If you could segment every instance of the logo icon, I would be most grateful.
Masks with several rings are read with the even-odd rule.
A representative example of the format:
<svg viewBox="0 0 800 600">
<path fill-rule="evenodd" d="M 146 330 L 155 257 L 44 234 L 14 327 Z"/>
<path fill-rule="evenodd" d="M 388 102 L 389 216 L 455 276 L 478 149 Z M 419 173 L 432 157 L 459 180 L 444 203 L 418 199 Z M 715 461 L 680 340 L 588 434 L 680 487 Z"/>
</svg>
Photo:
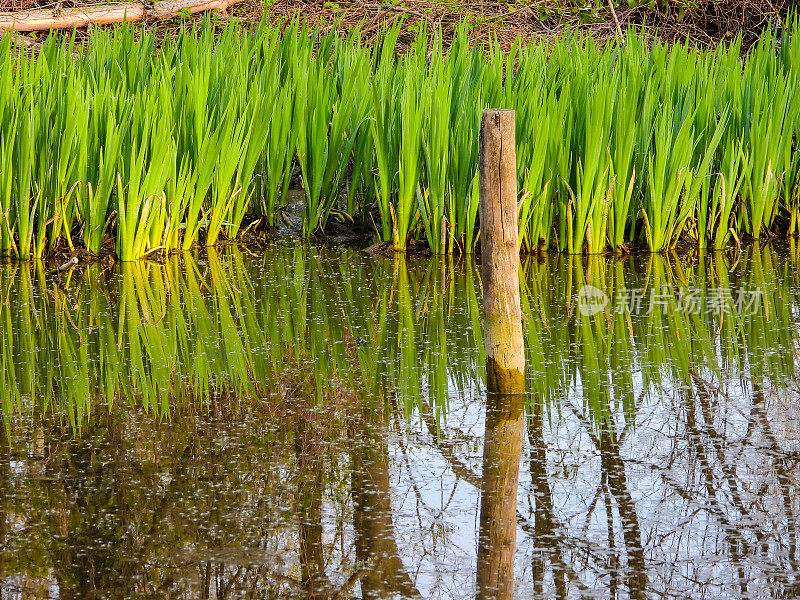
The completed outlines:
<svg viewBox="0 0 800 600">
<path fill-rule="evenodd" d="M 578 293 L 577 299 L 578 301 L 578 309 L 581 314 L 585 316 L 592 316 L 604 310 L 609 301 L 608 295 L 602 290 L 589 284 L 582 286 Z"/>
</svg>

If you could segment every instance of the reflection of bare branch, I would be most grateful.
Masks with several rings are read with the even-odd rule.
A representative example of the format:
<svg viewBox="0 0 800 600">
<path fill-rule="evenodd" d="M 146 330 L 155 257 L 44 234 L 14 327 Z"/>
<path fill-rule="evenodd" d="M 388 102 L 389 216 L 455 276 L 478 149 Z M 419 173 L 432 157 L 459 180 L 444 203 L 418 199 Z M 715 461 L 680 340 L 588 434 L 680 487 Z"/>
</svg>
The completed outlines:
<svg viewBox="0 0 800 600">
<path fill-rule="evenodd" d="M 586 434 L 590 439 L 598 450 L 602 443 L 595 433 L 592 426 L 586 418 L 573 403 L 566 399 L 565 399 L 564 403 L 572 412 L 581 424 Z"/>
<path fill-rule="evenodd" d="M 367 564 L 372 560 L 372 567 L 360 576 L 363 598 L 379 598 L 389 594 L 398 593 L 405 597 L 421 597 L 403 564 L 394 535 L 393 515 L 391 506 L 388 464 L 388 443 L 385 435 L 386 417 L 383 402 L 362 398 L 362 404 L 357 416 L 348 428 L 351 439 L 351 493 L 353 500 L 353 521 L 356 538 L 356 557 L 361 564 Z"/>
<path fill-rule="evenodd" d="M 230 454 L 201 443 L 220 436 L 219 421 L 203 431 L 202 424 L 190 425 L 189 432 L 177 427 L 169 427 L 169 483 L 165 484 L 153 471 L 151 465 L 131 453 L 131 441 L 124 422 L 114 416 L 101 413 L 91 417 L 85 425 L 81 436 L 63 438 L 64 430 L 58 419 L 44 430 L 51 435 L 43 442 L 49 449 L 46 454 L 51 459 L 61 456 L 64 460 L 49 460 L 48 474 L 64 484 L 49 486 L 50 502 L 59 507 L 55 533 L 57 541 L 51 557 L 61 597 L 87 597 L 87 585 L 112 598 L 122 582 L 141 581 L 140 585 L 166 590 L 176 584 L 176 576 L 192 578 L 202 587 L 205 577 L 215 588 L 214 597 L 231 597 L 249 585 L 249 572 L 242 566 L 244 561 L 273 561 L 275 556 L 268 551 L 254 552 L 240 548 L 220 547 L 215 524 L 202 521 L 209 539 L 205 550 L 199 545 L 194 552 L 163 555 L 164 535 L 175 527 L 174 517 L 183 512 L 189 484 L 192 490 L 207 476 L 213 477 L 217 465 L 230 461 Z M 282 574 L 278 569 L 261 564 L 259 584 L 252 586 L 264 590 L 265 583 L 300 590 L 300 582 Z M 111 528 L 107 519 L 99 518 L 111 509 L 120 526 Z M 195 470 L 195 464 L 202 453 L 205 465 Z M 148 503 L 140 503 L 141 493 L 147 494 Z M 168 597 L 160 592 L 152 597 Z"/>
<path fill-rule="evenodd" d="M 322 519 L 322 499 L 324 491 L 324 466 L 320 451 L 322 439 L 316 433 L 311 423 L 298 411 L 295 420 L 295 447 L 297 466 L 297 512 L 299 524 L 299 554 L 301 569 L 301 579 L 306 596 L 310 599 L 322 598 L 330 595 L 331 585 L 325 571 Z"/>
<path fill-rule="evenodd" d="M 568 401 L 566 403 L 580 422 L 587 436 L 591 439 L 600 455 L 602 472 L 606 480 L 606 487 L 615 500 L 622 525 L 622 532 L 628 558 L 628 572 L 627 583 L 630 596 L 635 600 L 644 599 L 648 581 L 638 517 L 634 503 L 627 488 L 627 480 L 625 466 L 620 456 L 616 433 L 611 424 L 604 422 L 599 438 L 595 433 L 590 423 L 573 404 Z"/>
<path fill-rule="evenodd" d="M 528 417 L 528 439 L 530 448 L 529 467 L 536 506 L 534 516 L 534 534 L 538 544 L 543 545 L 553 567 L 553 577 L 556 589 L 556 598 L 563 599 L 567 597 L 566 574 L 563 566 L 564 562 L 556 536 L 556 522 L 552 502 L 552 495 L 546 469 L 547 465 L 546 447 L 544 442 L 543 433 L 542 404 L 537 399 L 533 402 L 533 412 Z M 538 595 L 543 592 L 544 560 L 534 554 L 532 566 L 535 590 Z"/>
<path fill-rule="evenodd" d="M 462 479 L 477 489 L 481 488 L 481 481 L 480 477 L 471 471 L 461 460 L 456 457 L 452 446 L 445 441 L 440 440 L 435 437 L 438 428 L 433 418 L 432 412 L 428 404 L 424 399 L 420 399 L 419 403 L 420 407 L 420 413 L 427 428 L 431 436 L 434 436 L 434 445 L 439 451 L 449 464 L 456 477 Z"/>
<path fill-rule="evenodd" d="M 742 445 L 753 437 L 756 429 L 760 428 L 766 443 L 760 441 L 755 447 L 762 452 L 767 451 L 779 487 L 782 506 L 787 522 L 789 571 L 797 573 L 799 569 L 797 540 L 798 530 L 797 516 L 794 511 L 791 493 L 793 486 L 790 474 L 795 468 L 787 464 L 789 456 L 781 450 L 766 414 L 766 403 L 763 386 L 757 381 L 753 381 L 753 398 L 750 415 L 740 412 L 747 420 L 748 427 Z M 713 409 L 710 404 L 710 396 L 724 396 L 722 391 L 692 372 L 692 376 L 697 388 L 697 397 L 705 422 L 704 431 L 713 446 L 730 493 L 733 506 L 746 521 L 756 522 L 759 516 L 752 512 L 763 495 L 766 484 L 756 493 L 753 501 L 746 507 L 738 489 L 738 478 L 723 445 L 725 440 L 716 430 L 713 424 Z M 728 534 L 737 543 L 731 545 L 731 554 L 735 561 L 741 562 L 740 550 L 746 554 L 752 551 L 751 546 L 743 537 L 738 528 L 729 523 L 722 507 L 718 506 L 714 512 Z M 755 548 L 767 548 L 771 540 L 780 544 L 784 537 L 767 534 L 751 527 L 750 532 L 756 539 Z M 707 459 L 705 468 L 707 493 L 710 497 L 716 494 L 712 481 L 712 471 Z M 700 438 L 700 429 L 695 426 L 689 433 L 696 439 Z M 738 572 L 743 581 L 744 571 L 741 565 Z M 698 453 L 704 455 L 701 443 L 698 447 Z M 787 575 L 783 574 L 782 579 L 788 585 Z"/>
<path fill-rule="evenodd" d="M 712 408 L 710 404 L 711 394 L 711 388 L 692 370 L 690 372 L 694 380 L 697 387 L 697 397 L 703 416 L 705 423 L 704 427 L 716 453 L 717 458 L 726 480 L 734 505 L 743 516 L 747 513 L 739 492 L 737 479 L 727 459 L 723 446 L 722 437 L 719 435 L 714 426 Z"/>
<path fill-rule="evenodd" d="M 427 505 L 424 499 L 414 476 L 406 445 L 403 441 L 402 436 L 398 436 L 396 441 L 401 451 L 409 480 L 415 495 L 417 504 L 417 517 L 420 528 L 423 528 L 423 522 L 419 510 L 419 506 L 423 507 L 436 519 L 440 519 L 442 515 L 448 508 L 453 498 L 458 487 L 458 482 L 456 482 L 451 491 L 447 502 L 443 504 L 441 508 L 435 510 Z M 403 418 L 395 398 L 392 394 L 391 399 L 392 409 L 397 423 L 403 423 Z"/>
<path fill-rule="evenodd" d="M 686 427 L 690 442 L 692 443 L 701 466 L 701 472 L 704 477 L 707 503 L 707 510 L 712 513 L 723 528 L 726 534 L 726 538 L 733 563 L 737 566 L 740 583 L 740 587 L 745 586 L 744 569 L 739 551 L 739 547 L 747 548 L 747 543 L 740 534 L 738 530 L 732 526 L 725 512 L 720 505 L 717 496 L 717 488 L 713 471 L 703 443 L 701 434 L 695 418 L 695 406 L 688 401 L 695 396 L 706 406 L 702 411 L 706 420 L 710 418 L 710 411 L 707 404 L 703 402 L 701 393 L 692 394 L 691 389 L 683 393 L 686 403 Z M 706 423 L 706 429 L 711 435 L 717 436 L 715 430 Z M 719 460 L 724 461 L 724 453 L 717 448 L 717 455 Z M 693 374 L 696 383 L 703 383 L 699 377 Z M 677 490 L 679 486 L 673 482 L 671 486 Z M 690 497 L 689 502 L 694 501 Z M 691 495 L 687 490 L 687 494 Z"/>
<path fill-rule="evenodd" d="M 605 489 L 608 493 L 603 494 L 605 502 L 606 517 L 609 545 L 609 571 L 610 575 L 609 592 L 612 599 L 616 598 L 618 585 L 619 557 L 615 547 L 614 518 L 610 491 L 608 491 L 608 478 L 605 472 L 601 475 L 601 488 Z"/>
<path fill-rule="evenodd" d="M 727 553 L 733 574 L 730 583 L 741 596 L 752 593 L 751 585 L 759 576 L 774 597 L 797 597 L 792 574 L 799 572 L 796 554 L 797 520 L 795 507 L 796 483 L 793 479 L 795 468 L 790 457 L 779 448 L 768 419 L 763 387 L 758 381 L 751 382 L 753 393 L 748 412 L 737 405 L 722 389 L 692 372 L 692 386 L 680 391 L 682 421 L 689 450 L 685 470 L 678 471 L 671 467 L 656 467 L 668 488 L 685 502 L 687 513 L 683 522 L 676 524 L 676 531 L 693 526 L 697 513 L 704 513 L 706 521 L 716 522 L 720 536 L 719 554 Z M 741 418 L 741 424 L 747 431 L 732 440 L 727 432 L 721 431 L 728 422 L 724 417 L 730 412 Z M 779 525 L 780 520 L 774 513 L 776 509 L 783 512 L 786 525 Z M 659 546 L 671 532 L 660 537 L 653 542 Z M 776 548 L 787 555 L 776 558 Z M 777 495 L 770 494 L 773 485 L 777 487 Z M 684 475 L 695 475 L 694 482 L 688 476 L 684 482 Z M 753 460 L 761 462 L 756 466 L 748 463 Z M 687 577 L 694 585 L 700 582 Z"/>
<path fill-rule="evenodd" d="M 793 502 L 790 492 L 792 488 L 792 483 L 789 473 L 791 469 L 787 467 L 785 454 L 781 451 L 766 414 L 766 405 L 762 384 L 753 381 L 754 397 L 752 408 L 752 414 L 759 422 L 773 458 L 773 464 L 780 489 L 783 502 L 783 507 L 787 520 L 789 544 L 789 558 L 791 569 L 794 573 L 800 572 L 800 566 L 798 559 L 798 549 L 797 545 L 798 529 L 797 516 L 793 509 Z"/>
<path fill-rule="evenodd" d="M 369 570 L 372 564 L 368 563 L 361 566 L 354 571 L 340 588 L 330 596 L 330 600 L 343 600 L 349 597 L 350 592 L 361 579 Z"/>
<path fill-rule="evenodd" d="M 6 509 L 7 497 L 11 488 L 10 477 L 11 477 L 10 464 L 10 445 L 6 430 L 5 409 L 0 408 L 0 549 L 6 548 L 6 531 L 7 513 Z"/>
<path fill-rule="evenodd" d="M 480 477 L 469 469 L 464 463 L 455 456 L 452 446 L 434 437 L 434 446 L 448 463 L 454 474 L 476 488 L 480 490 L 481 481 Z M 587 594 L 591 591 L 580 579 L 573 569 L 563 558 L 562 554 L 560 550 L 551 554 L 550 558 L 553 563 L 555 572 L 563 573 L 570 582 L 583 594 Z M 549 515 L 552 522 L 552 537 L 561 547 L 566 543 L 567 539 L 563 532 L 563 528 L 554 513 L 551 502 Z M 424 399 L 420 399 L 420 413 L 427 428 L 432 436 L 439 429 L 433 419 L 432 412 Z M 517 510 L 517 522 L 523 532 L 535 539 L 540 539 L 536 526 Z"/>
<path fill-rule="evenodd" d="M 627 581 L 630 596 L 634 599 L 644 599 L 648 583 L 648 579 L 641 540 L 641 533 L 636 509 L 627 487 L 627 480 L 625 467 L 621 459 L 615 433 L 612 427 L 608 423 L 601 435 L 602 444 L 599 450 L 601 454 L 601 467 L 607 478 L 607 488 L 615 500 L 622 525 L 622 532 L 628 557 L 629 569 Z"/>
</svg>

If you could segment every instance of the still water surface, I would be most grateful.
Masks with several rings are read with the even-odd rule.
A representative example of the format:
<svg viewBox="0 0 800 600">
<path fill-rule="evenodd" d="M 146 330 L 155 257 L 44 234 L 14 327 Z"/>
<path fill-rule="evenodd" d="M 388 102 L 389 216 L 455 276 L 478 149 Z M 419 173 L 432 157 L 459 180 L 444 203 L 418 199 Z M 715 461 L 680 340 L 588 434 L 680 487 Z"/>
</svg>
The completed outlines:
<svg viewBox="0 0 800 600">
<path fill-rule="evenodd" d="M 377 258 L 359 252 L 276 242 L 262 252 L 216 251 L 154 263 L 125 264 L 107 272 L 97 265 L 60 279 L 26 265 L 0 265 L 0 594 L 3 598 L 468 598 L 474 596 L 486 404 L 481 333 L 479 269 L 466 260 Z M 522 267 L 528 390 L 517 514 L 516 591 L 519 598 L 799 598 L 798 513 L 800 509 L 800 392 L 797 375 L 800 262 L 795 248 L 750 248 L 733 256 L 641 257 L 617 261 L 558 256 L 527 258 Z"/>
</svg>

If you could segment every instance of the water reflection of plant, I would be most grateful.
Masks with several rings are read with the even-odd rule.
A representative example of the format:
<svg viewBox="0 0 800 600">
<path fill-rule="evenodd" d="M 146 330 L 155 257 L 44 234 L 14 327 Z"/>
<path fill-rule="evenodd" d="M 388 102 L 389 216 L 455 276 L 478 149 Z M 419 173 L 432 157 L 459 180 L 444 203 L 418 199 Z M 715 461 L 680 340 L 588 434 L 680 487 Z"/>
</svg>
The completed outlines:
<svg viewBox="0 0 800 600">
<path fill-rule="evenodd" d="M 268 280 L 262 289 L 278 294 L 258 296 L 239 255 L 209 254 L 183 272 L 156 265 L 122 271 L 114 300 L 120 314 L 97 324 L 108 329 L 111 349 L 121 355 L 109 376 L 113 383 L 123 368 L 131 377 L 95 395 L 110 402 L 116 389 L 131 404 L 100 411 L 91 402 L 69 408 L 70 398 L 44 412 L 37 404 L 13 425 L 11 453 L 18 453 L 27 440 L 43 438 L 44 447 L 26 455 L 21 463 L 23 494 L 11 485 L 0 490 L 0 514 L 29 515 L 28 497 L 55 509 L 57 520 L 36 523 L 44 537 L 23 532 L 7 545 L 0 528 L 3 558 L 4 571 L 35 579 L 49 570 L 57 579 L 60 595 L 114 594 L 177 586 L 188 594 L 218 587 L 243 593 L 268 590 L 277 597 L 343 598 L 359 580 L 365 596 L 415 590 L 390 532 L 392 525 L 387 432 L 389 405 L 361 372 L 358 357 L 366 355 L 347 327 L 337 320 L 341 308 L 362 298 L 345 290 L 327 320 L 324 291 L 330 291 L 337 267 L 311 257 L 320 270 L 315 278 L 291 270 L 309 263 L 308 249 L 289 247 L 281 254 L 280 289 Z M 0 451 L 0 481 L 9 453 L 6 424 L 17 415 L 4 412 Z M 274 334 L 281 351 L 264 352 L 264 325 L 277 324 Z M 80 311 L 66 316 L 66 338 L 83 324 Z M 58 407 L 74 413 L 74 431 L 65 433 Z M 47 463 L 49 484 L 27 474 Z M 296 327 L 302 344 L 282 336 Z M 108 291 L 89 275 L 83 283 L 98 284 L 91 292 Z M 93 387 L 96 363 L 89 366 L 86 381 Z M 167 359 L 161 370 L 150 363 Z M 298 297 L 307 311 L 296 311 Z M 25 280 L 35 299 L 38 290 Z M 331 335 L 342 343 L 325 344 Z M 339 569 L 328 575 L 334 560 Z"/>
<path fill-rule="evenodd" d="M 621 593 L 644 598 L 651 589 L 678 590 L 744 593 L 764 569 L 787 574 L 796 569 L 796 479 L 788 476 L 787 452 L 776 439 L 767 413 L 789 390 L 796 389 L 795 354 L 797 328 L 793 290 L 797 263 L 794 259 L 779 263 L 771 249 L 754 249 L 732 265 L 724 256 L 700 256 L 686 261 L 648 260 L 645 269 L 623 269 L 621 263 L 577 263 L 571 290 L 590 282 L 613 295 L 614 289 L 669 286 L 653 310 L 635 314 L 616 311 L 613 304 L 603 313 L 589 317 L 573 312 L 545 331 L 563 327 L 575 354 L 553 373 L 548 380 L 548 355 L 537 360 L 538 349 L 555 345 L 542 343 L 538 323 L 528 323 L 529 364 L 537 365 L 528 378 L 533 396 L 529 404 L 529 421 L 532 522 L 525 530 L 537 541 L 532 568 L 540 590 L 550 569 L 558 597 L 568 597 L 569 591 L 607 585 L 612 598 Z M 731 296 L 713 306 L 681 304 L 679 291 L 699 286 L 701 298 L 710 299 L 721 290 L 758 289 L 761 303 L 755 312 L 741 315 Z M 731 562 L 729 576 L 710 575 L 683 564 L 683 554 L 694 557 L 710 552 L 723 553 Z M 777 576 L 768 583 L 773 593 L 786 593 L 792 586 Z M 592 483 L 577 492 L 558 491 L 563 479 L 566 491 L 586 483 L 577 475 L 590 476 Z M 652 546 L 653 539 L 666 540 L 676 536 L 667 552 Z M 553 506 L 582 506 L 577 519 Z M 717 530 L 716 550 L 699 539 Z M 554 473 L 553 463 L 573 465 L 574 472 Z M 548 420 L 541 415 L 547 407 L 559 409 L 559 416 Z M 567 429 L 576 439 L 566 443 L 558 432 Z M 527 280 L 539 286 L 535 267 Z M 584 465 L 588 452 L 597 469 Z M 661 555 L 670 563 L 662 569 L 657 564 Z M 761 501 L 768 488 L 775 500 Z M 758 542 L 769 537 L 774 548 Z M 596 538 L 588 542 L 590 523 Z M 657 488 L 657 505 L 649 498 Z M 543 388 L 542 381 L 560 382 Z M 569 535 L 583 540 L 574 545 Z"/>
<path fill-rule="evenodd" d="M 691 369 L 696 369 L 719 381 L 727 381 L 730 374 L 763 373 L 781 386 L 795 378 L 796 323 L 791 308 L 797 302 L 792 290 L 792 261 L 780 261 L 772 250 L 752 248 L 733 264 L 723 255 L 701 255 L 693 258 L 651 257 L 643 261 L 574 260 L 569 257 L 549 257 L 540 265 L 531 260 L 524 264 L 525 277 L 526 349 L 528 356 L 528 387 L 550 406 L 556 406 L 566 393 L 582 399 L 590 412 L 599 422 L 620 414 L 633 415 L 643 393 L 663 393 L 669 386 L 692 385 Z M 603 312 L 587 317 L 573 303 L 582 285 L 593 285 L 605 291 L 611 300 Z M 748 306 L 736 300 L 743 298 L 754 304 Z"/>
<path fill-rule="evenodd" d="M 401 422 L 417 415 L 459 480 L 480 487 L 448 415 L 458 394 L 479 393 L 482 381 L 479 294 L 470 262 L 382 260 L 289 244 L 276 244 L 264 258 L 232 252 L 209 252 L 192 261 L 125 265 L 113 276 L 96 266 L 60 281 L 36 268 L 12 264 L 0 271 L 3 295 L 0 307 L 0 374 L 5 438 L 18 448 L 22 440 L 63 434 L 62 414 L 71 421 L 75 457 L 67 458 L 69 470 L 97 464 L 128 428 L 129 435 L 169 417 L 172 448 L 185 448 L 185 470 L 204 458 L 231 466 L 223 451 L 207 454 L 212 434 L 222 441 L 242 433 L 220 434 L 238 423 L 256 423 L 247 441 L 272 453 L 257 469 L 265 474 L 264 489 L 284 490 L 289 480 L 297 495 L 275 501 L 293 507 L 307 565 L 286 585 L 308 590 L 340 586 L 320 565 L 320 511 L 332 497 L 345 498 L 351 461 L 383 478 L 391 413 Z M 530 257 L 523 266 L 529 396 L 526 407 L 533 510 L 517 515 L 523 531 L 542 540 L 534 569 L 543 587 L 548 567 L 561 597 L 604 581 L 634 597 L 682 576 L 659 566 L 650 535 L 671 535 L 641 516 L 639 482 L 655 473 L 663 514 L 700 515 L 720 526 L 722 544 L 716 547 L 748 578 L 767 560 L 788 568 L 799 560 L 786 532 L 797 531 L 792 455 L 772 421 L 776 397 L 795 381 L 797 253 L 751 248 L 739 256 L 650 257 L 645 260 L 603 261 L 564 256 Z M 680 291 L 691 288 L 708 300 L 720 289 L 759 289 L 763 294 L 757 311 L 744 318 L 730 299 L 695 309 L 680 300 Z M 603 289 L 613 298 L 604 313 L 582 315 L 574 299 L 584 283 Z M 396 545 L 364 538 L 361 554 L 382 553 L 389 558 L 380 568 L 406 586 Z M 658 303 L 650 311 L 618 311 L 620 290 L 656 290 Z M 386 490 L 357 497 L 362 509 L 374 500 L 385 525 L 392 522 Z M 99 539 L 111 534 L 71 515 L 78 540 Z M 92 470 L 99 479 L 117 478 L 105 498 L 130 496 L 122 475 Z M 571 426 L 569 443 L 554 468 L 554 428 Z M 583 502 L 579 518 L 564 516 L 565 494 Z M 57 489 L 50 500 L 64 504 L 77 499 L 80 489 Z M 644 457 L 634 453 L 655 434 L 665 443 Z M 211 420 L 201 437 L 188 432 L 199 413 Z M 772 553 L 757 541 L 764 535 L 779 536 Z M 260 407 L 270 412 L 266 420 L 251 413 Z M 106 441 L 92 450 L 94 435 Z M 346 430 L 349 447 L 338 446 Z M 583 518 L 595 529 L 580 530 Z M 664 410 L 665 423 L 651 417 Z M 230 481 L 232 491 L 246 483 Z M 754 478 L 739 468 L 763 474 Z"/>
<path fill-rule="evenodd" d="M 243 398 L 268 392 L 287 356 L 312 365 L 318 396 L 337 373 L 348 369 L 342 341 L 348 333 L 361 338 L 360 366 L 371 390 L 392 390 L 408 414 L 425 394 L 441 416 L 446 413 L 450 394 L 482 388 L 482 363 L 479 297 L 474 268 L 469 261 L 344 260 L 297 245 L 277 245 L 267 264 L 235 252 L 210 251 L 196 261 L 123 265 L 110 281 L 98 265 L 61 283 L 37 267 L 9 266 L 2 271 L 4 302 L 0 309 L 2 402 L 6 413 L 30 403 L 66 410 L 75 428 L 100 399 L 113 403 L 119 397 L 167 416 L 171 406 L 189 398 L 206 401 L 223 391 Z M 750 372 L 782 384 L 794 376 L 794 349 L 797 342 L 794 323 L 793 262 L 779 259 L 771 251 L 752 248 L 733 265 L 723 255 L 678 259 L 654 256 L 643 262 L 592 260 L 553 256 L 528 259 L 523 265 L 523 299 L 529 390 L 553 409 L 567 393 L 581 399 L 596 422 L 634 413 L 643 393 L 661 393 L 669 385 L 692 385 L 691 369 L 723 382 L 729 373 Z M 590 316 L 579 311 L 574 298 L 584 284 L 604 290 L 612 300 L 603 312 Z M 758 292 L 757 312 L 743 317 L 734 301 L 738 289 Z M 645 299 L 631 313 L 624 301 L 635 291 Z M 681 300 L 689 291 L 698 298 L 695 304 Z"/>
</svg>

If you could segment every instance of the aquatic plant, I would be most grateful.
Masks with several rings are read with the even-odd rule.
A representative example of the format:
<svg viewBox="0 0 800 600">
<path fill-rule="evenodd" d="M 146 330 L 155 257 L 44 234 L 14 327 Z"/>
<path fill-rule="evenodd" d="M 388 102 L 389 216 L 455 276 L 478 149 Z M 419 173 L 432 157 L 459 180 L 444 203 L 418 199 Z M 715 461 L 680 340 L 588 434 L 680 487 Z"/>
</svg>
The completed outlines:
<svg viewBox="0 0 800 600">
<path fill-rule="evenodd" d="M 422 145 L 422 129 L 425 112 L 424 105 L 426 100 L 415 82 L 413 66 L 407 65 L 404 70 L 399 113 L 401 118 L 398 164 L 398 184 L 396 208 L 392 209 L 393 231 L 393 242 L 395 250 L 404 251 L 417 211 L 417 190 L 419 181 Z"/>
<path fill-rule="evenodd" d="M 157 45 L 154 35 L 129 26 L 92 32 L 84 41 L 49 36 L 36 55 L 20 51 L 7 35 L 0 43 L 0 253 L 22 259 L 47 257 L 58 250 L 114 251 L 121 261 L 236 238 L 258 220 L 276 227 L 295 168 L 299 168 L 305 195 L 302 236 L 323 235 L 331 217 L 374 229 L 377 237 L 402 252 L 412 240 L 425 239 L 434 253 L 471 253 L 477 241 L 477 139 L 481 108 L 498 105 L 516 110 L 521 249 L 527 252 L 555 249 L 570 253 L 623 253 L 639 246 L 659 253 L 683 240 L 722 248 L 730 239 L 797 232 L 800 213 L 800 104 L 797 100 L 800 62 L 796 19 L 779 34 L 767 31 L 745 57 L 739 41 L 704 50 L 649 41 L 636 31 L 627 31 L 624 42 L 599 45 L 581 34 L 566 35 L 543 45 L 471 45 L 469 26 L 461 24 L 448 48 L 436 27 L 424 27 L 401 49 L 398 44 L 401 22 L 385 27 L 374 46 L 366 47 L 357 28 L 348 38 L 312 30 L 297 19 L 285 26 L 262 24 L 253 31 L 206 22 L 182 30 Z"/>
<path fill-rule="evenodd" d="M 302 172 L 306 199 L 305 218 L 303 224 L 303 234 L 306 238 L 319 229 L 324 229 L 332 210 L 337 209 L 342 179 L 360 128 L 363 124 L 366 105 L 366 94 L 362 94 L 367 63 L 364 51 L 354 48 L 351 60 L 332 64 L 332 58 L 339 46 L 330 33 L 321 43 L 321 48 L 314 59 L 310 57 L 312 46 L 307 45 L 293 57 L 292 72 L 296 87 L 295 115 L 298 131 L 296 144 L 298 161 Z"/>
</svg>

